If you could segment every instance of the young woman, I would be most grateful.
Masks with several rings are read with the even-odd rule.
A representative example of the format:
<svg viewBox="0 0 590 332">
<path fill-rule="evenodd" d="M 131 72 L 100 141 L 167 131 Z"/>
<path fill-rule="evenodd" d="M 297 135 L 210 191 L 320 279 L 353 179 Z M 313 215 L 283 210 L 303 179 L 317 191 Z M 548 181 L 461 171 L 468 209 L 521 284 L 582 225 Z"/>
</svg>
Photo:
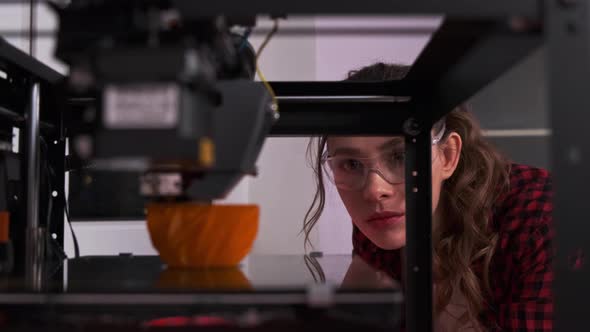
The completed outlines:
<svg viewBox="0 0 590 332">
<path fill-rule="evenodd" d="M 552 269 L 553 247 L 551 179 L 547 171 L 510 162 L 486 142 L 472 115 L 461 105 L 435 124 L 432 131 L 432 178 L 434 317 L 436 330 L 490 330 L 551 331 L 553 322 Z M 318 185 L 312 205 L 305 216 L 304 231 L 307 236 L 320 217 L 325 201 L 325 184 L 335 185 L 352 220 L 354 256 L 347 278 L 353 276 L 358 265 L 368 264 L 403 284 L 403 249 L 406 243 L 405 228 L 404 142 L 402 137 L 339 137 L 322 137 L 310 144 L 310 150 Z M 350 73 L 348 80 L 388 80 L 403 78 L 408 67 L 379 63 Z"/>
</svg>

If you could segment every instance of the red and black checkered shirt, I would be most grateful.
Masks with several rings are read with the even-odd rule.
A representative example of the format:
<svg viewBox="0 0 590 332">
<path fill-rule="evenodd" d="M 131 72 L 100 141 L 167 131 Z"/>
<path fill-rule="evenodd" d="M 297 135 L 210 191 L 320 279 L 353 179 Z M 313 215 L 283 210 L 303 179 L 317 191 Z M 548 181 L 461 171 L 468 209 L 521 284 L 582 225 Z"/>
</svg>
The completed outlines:
<svg viewBox="0 0 590 332">
<path fill-rule="evenodd" d="M 548 171 L 527 166 L 512 164 L 510 174 L 510 190 L 498 199 L 492 212 L 492 227 L 500 236 L 490 267 L 490 280 L 493 298 L 487 299 L 487 309 L 481 313 L 481 324 L 490 330 L 513 331 L 551 331 L 553 324 L 553 306 L 552 283 L 554 278 L 552 262 L 554 256 L 552 218 L 552 185 Z M 375 268 L 385 271 L 395 279 L 402 280 L 400 250 L 384 250 L 377 247 L 355 227 L 353 231 L 353 242 L 354 252 Z"/>
</svg>

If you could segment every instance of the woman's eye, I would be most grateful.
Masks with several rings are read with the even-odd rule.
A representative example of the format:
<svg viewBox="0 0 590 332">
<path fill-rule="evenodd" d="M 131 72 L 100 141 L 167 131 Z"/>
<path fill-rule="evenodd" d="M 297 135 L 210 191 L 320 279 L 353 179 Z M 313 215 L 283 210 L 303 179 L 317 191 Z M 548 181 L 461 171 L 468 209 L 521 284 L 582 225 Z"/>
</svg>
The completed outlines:
<svg viewBox="0 0 590 332">
<path fill-rule="evenodd" d="M 395 151 L 390 154 L 390 162 L 393 164 L 403 164 L 405 161 L 405 151 Z"/>
<path fill-rule="evenodd" d="M 363 164 L 358 160 L 354 159 L 344 159 L 339 162 L 339 168 L 345 171 L 357 171 L 363 168 Z"/>
</svg>

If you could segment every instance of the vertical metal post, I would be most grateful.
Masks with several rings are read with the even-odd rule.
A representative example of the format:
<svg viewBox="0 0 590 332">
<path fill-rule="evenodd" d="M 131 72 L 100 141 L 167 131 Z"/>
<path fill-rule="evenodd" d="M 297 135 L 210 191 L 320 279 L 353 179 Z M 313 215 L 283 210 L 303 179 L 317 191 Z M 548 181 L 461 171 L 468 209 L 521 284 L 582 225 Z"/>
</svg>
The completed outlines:
<svg viewBox="0 0 590 332">
<path fill-rule="evenodd" d="M 65 96 L 61 92 L 56 97 L 53 104 L 44 102 L 44 114 L 49 113 L 44 119 L 54 125 L 55 130 L 47 141 L 48 147 L 48 153 L 47 160 L 49 171 L 47 175 L 51 190 L 51 215 L 47 216 L 46 233 L 54 244 L 51 248 L 47 247 L 46 260 L 58 258 L 58 261 L 53 260 L 51 265 L 46 265 L 46 279 L 51 278 L 52 282 L 60 281 L 63 282 L 63 276 L 62 274 L 65 263 L 60 259 L 65 257 L 65 252 L 60 252 L 64 246 L 64 203 L 66 198 L 65 183 L 66 153 L 66 143 L 64 123 L 64 116 L 68 108 Z M 54 267 L 62 265 L 62 269 Z"/>
<path fill-rule="evenodd" d="M 432 331 L 433 326 L 432 317 L 432 244 L 431 227 L 432 223 L 431 174 L 431 138 L 430 131 L 414 119 L 410 119 L 404 124 L 406 157 L 405 171 L 406 181 L 406 250 L 405 278 L 406 284 L 406 324 L 408 332 Z"/>
<path fill-rule="evenodd" d="M 55 195 L 50 193 L 53 199 L 51 212 L 51 216 L 49 216 L 49 225 L 45 225 L 47 234 L 55 235 L 55 240 L 59 246 L 63 248 L 64 244 L 64 208 L 63 201 L 65 193 L 65 140 L 61 137 L 52 137 L 55 139 L 49 140 L 49 158 L 48 162 L 50 163 L 54 173 L 51 185 L 53 191 L 55 191 Z M 61 126 L 61 123 L 57 122 Z"/>
<path fill-rule="evenodd" d="M 25 272 L 27 280 L 34 289 L 39 289 L 43 275 L 43 268 L 45 252 L 45 242 L 44 229 L 39 226 L 39 201 L 40 179 L 40 138 L 39 134 L 40 112 L 40 83 L 33 83 L 30 94 L 30 106 L 27 118 L 27 131 L 26 136 L 28 165 L 27 163 L 26 212 L 27 223 L 26 236 L 26 263 Z"/>
<path fill-rule="evenodd" d="M 590 2 L 583 0 L 546 0 L 546 22 L 545 26 L 547 51 L 547 67 L 549 107 L 552 130 L 551 157 L 555 191 L 553 216 L 556 233 L 555 241 L 556 257 L 554 261 L 555 279 L 553 290 L 555 297 L 555 331 L 575 331 L 586 325 L 590 312 L 590 307 L 586 303 L 586 295 L 590 293 L 590 265 L 588 260 L 590 256 L 590 225 L 587 221 L 590 211 L 588 200 L 590 196 L 590 132 L 588 128 L 590 121 L 590 100 L 587 95 L 590 84 Z"/>
<path fill-rule="evenodd" d="M 27 227 L 31 229 L 39 227 L 38 209 L 40 182 L 40 140 L 39 133 L 40 111 L 40 83 L 33 83 L 30 94 L 30 107 L 27 119 L 27 155 L 28 159 L 27 172 Z"/>
</svg>

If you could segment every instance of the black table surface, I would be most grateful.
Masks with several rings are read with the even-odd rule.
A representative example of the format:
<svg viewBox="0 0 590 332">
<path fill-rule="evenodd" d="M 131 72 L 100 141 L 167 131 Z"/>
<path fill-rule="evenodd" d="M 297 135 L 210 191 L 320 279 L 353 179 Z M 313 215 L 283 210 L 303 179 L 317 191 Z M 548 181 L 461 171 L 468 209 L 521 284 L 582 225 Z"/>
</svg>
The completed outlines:
<svg viewBox="0 0 590 332">
<path fill-rule="evenodd" d="M 26 279 L 0 277 L 0 327 L 16 327 L 19 332 L 43 328 L 49 331 L 108 329 L 112 330 L 143 331 L 147 324 L 168 317 L 185 317 L 180 320 L 189 325 L 211 316 L 234 327 L 253 319 L 258 330 L 290 329 L 297 330 L 313 326 L 323 328 L 340 326 L 347 328 L 356 326 L 361 330 L 384 329 L 395 331 L 403 314 L 403 293 L 397 286 L 385 287 L 362 282 L 342 285 L 342 281 L 351 263 L 351 255 L 328 255 L 318 258 L 301 255 L 251 255 L 245 263 L 233 268 L 187 269 L 172 269 L 165 266 L 157 256 L 92 256 L 66 260 L 61 270 L 55 273 L 40 285 L 34 285 Z M 3 326 L 3 320 L 12 324 Z"/>
</svg>

